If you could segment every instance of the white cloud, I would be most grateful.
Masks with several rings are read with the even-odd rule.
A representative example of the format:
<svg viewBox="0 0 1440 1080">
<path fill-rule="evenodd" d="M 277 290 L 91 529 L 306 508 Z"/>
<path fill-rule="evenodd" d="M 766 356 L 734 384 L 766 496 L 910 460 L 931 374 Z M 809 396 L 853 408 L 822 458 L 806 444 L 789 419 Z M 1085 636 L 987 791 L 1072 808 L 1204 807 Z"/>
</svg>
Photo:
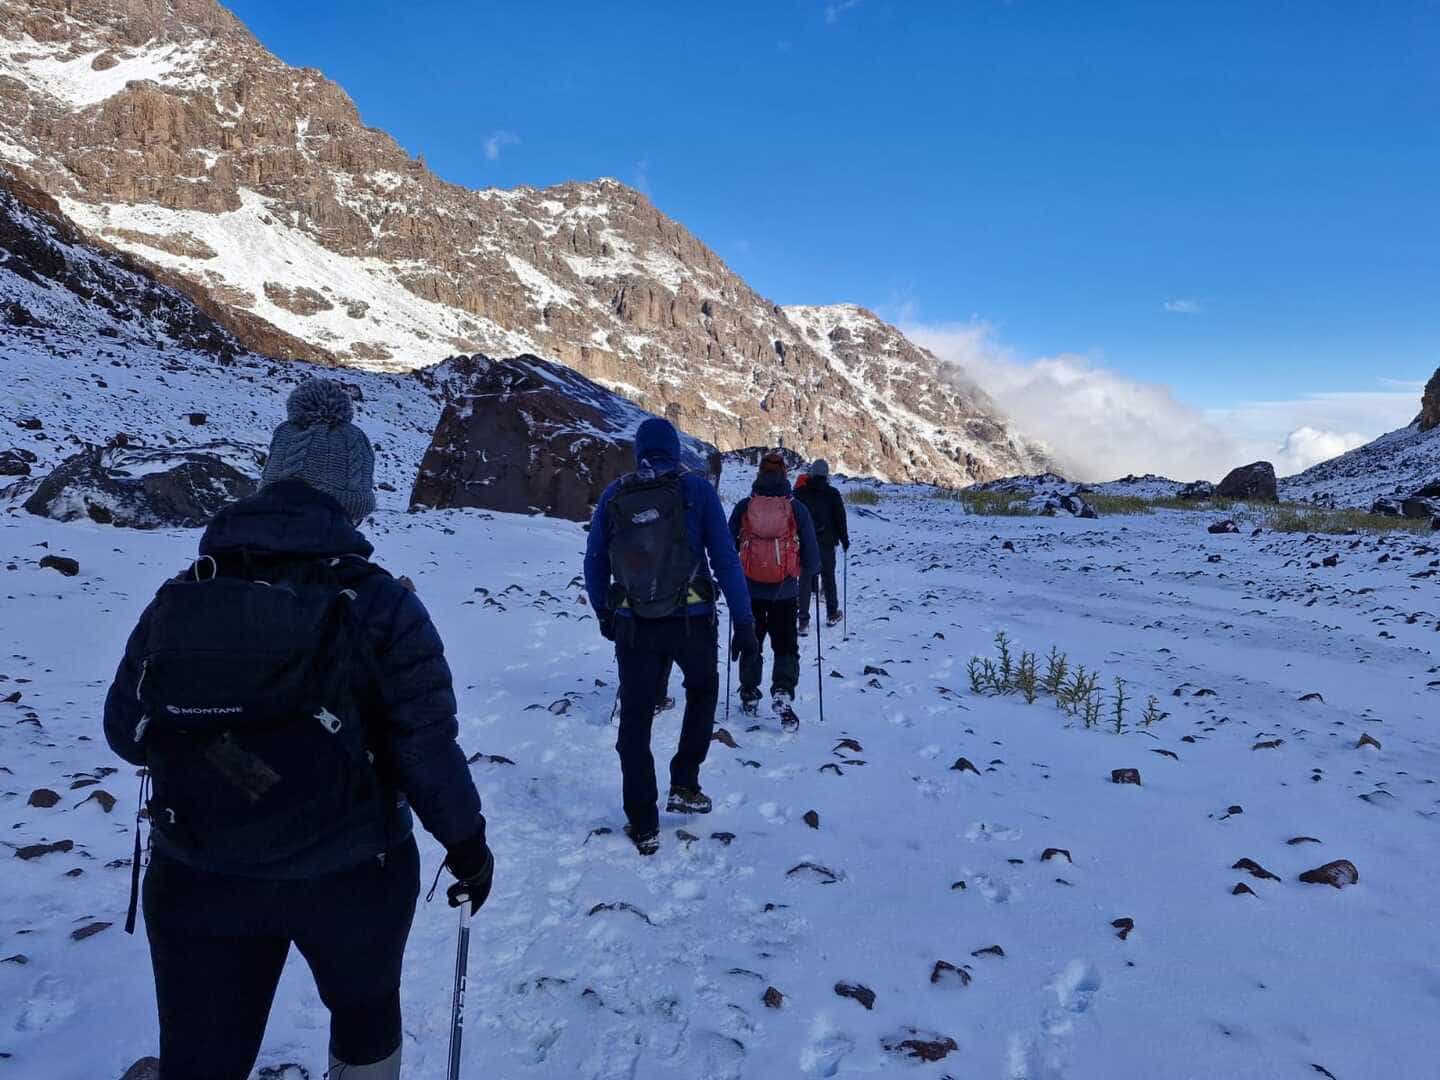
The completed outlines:
<svg viewBox="0 0 1440 1080">
<path fill-rule="evenodd" d="M 1188 314 L 1200 314 L 1204 309 L 1204 304 L 1201 300 L 1186 298 L 1177 298 L 1163 302 L 1164 311 L 1173 313 Z"/>
<path fill-rule="evenodd" d="M 828 24 L 836 24 L 842 15 L 861 4 L 864 0 L 838 0 L 838 2 L 827 4 L 825 11 L 825 19 Z"/>
<path fill-rule="evenodd" d="M 1178 399 L 1168 386 L 1136 380 L 1074 354 L 1034 359 L 1019 357 L 996 340 L 988 324 L 974 323 L 945 326 L 910 325 L 904 332 L 988 392 L 1026 435 L 1047 442 L 1062 473 L 1079 480 L 1108 480 L 1130 473 L 1157 473 L 1181 480 L 1221 478 L 1230 468 L 1256 460 L 1270 460 L 1282 476 L 1293 474 L 1410 422 L 1418 408 L 1419 390 L 1408 383 L 1374 392 L 1315 394 L 1288 400 L 1240 403 L 1229 409 L 1203 411 Z"/>
<path fill-rule="evenodd" d="M 483 146 L 485 155 L 488 160 L 494 161 L 500 158 L 505 146 L 518 144 L 522 141 L 519 136 L 511 132 L 503 130 L 497 130 L 485 140 Z"/>
</svg>

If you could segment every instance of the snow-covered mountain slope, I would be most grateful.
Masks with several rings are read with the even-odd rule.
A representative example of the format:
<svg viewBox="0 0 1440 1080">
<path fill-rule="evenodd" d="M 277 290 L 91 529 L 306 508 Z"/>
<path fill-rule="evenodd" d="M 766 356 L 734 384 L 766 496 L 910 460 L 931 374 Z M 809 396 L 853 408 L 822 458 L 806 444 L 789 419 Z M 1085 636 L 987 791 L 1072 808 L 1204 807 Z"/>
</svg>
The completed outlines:
<svg viewBox="0 0 1440 1080">
<path fill-rule="evenodd" d="M 734 748 L 715 742 L 702 778 L 717 807 L 709 818 L 664 817 L 661 853 L 642 861 L 621 837 L 612 655 L 579 597 L 583 530 L 569 522 L 473 513 L 377 514 L 368 528 L 384 565 L 412 576 L 446 640 L 459 691 L 461 736 L 489 814 L 497 863 L 496 892 L 474 924 L 464 1075 L 609 1080 L 941 1075 L 1031 1080 L 1209 1077 L 1428 1077 L 1440 1052 L 1434 959 L 1440 938 L 1428 901 L 1440 888 L 1434 851 L 1440 812 L 1436 622 L 1434 550 L 1411 537 L 1309 542 L 1301 537 L 1208 536 L 1192 514 L 1097 520 L 976 518 L 917 490 L 883 489 L 879 506 L 854 509 L 848 642 L 824 630 L 825 724 L 819 723 L 812 638 L 807 638 L 798 735 L 728 717 Z M 135 778 L 102 744 L 100 702 L 129 628 L 159 580 L 192 556 L 198 534 L 56 524 L 12 511 L 0 515 L 0 699 L 0 787 L 6 902 L 0 909 L 0 1049 L 15 1076 L 110 1080 L 155 1046 L 152 988 L 143 938 L 123 935 Z M 970 692 L 965 663 L 1003 628 L 1021 650 L 1049 650 L 1128 684 L 1127 732 L 1085 728 L 1042 695 L 1034 705 Z M 420 906 L 404 978 L 406 1075 L 439 1076 L 445 1061 L 455 920 L 442 902 Z M 260 1064 L 323 1070 L 327 1018 L 300 960 L 292 955 L 267 1031 Z M 1358 867 L 1359 884 L 1341 890 L 1297 882 L 1297 874 L 1341 858 Z M 657 721 L 653 747 L 662 763 L 678 733 L 675 712 Z M 73 579 L 36 566 L 44 552 L 79 558 Z M 1146 730 L 1136 726 L 1147 695 L 1169 714 Z M 874 991 L 873 1008 L 836 993 L 840 982 Z M 428 837 L 421 846 L 427 874 L 442 857 Z M 1142 786 L 1112 784 L 1121 768 L 1138 769 Z M 900 1057 L 949 1051 L 933 1066 Z M 1234 867 L 1247 858 L 1279 880 Z M 727 480 L 729 502 L 749 478 Z"/>
<path fill-rule="evenodd" d="M 892 478 L 960 484 L 1033 469 L 1035 453 L 982 396 L 944 381 L 937 363 L 911 346 L 899 373 L 889 344 L 876 338 L 838 348 L 813 337 L 731 271 L 717 255 L 638 192 L 612 180 L 530 189 L 473 191 L 443 182 L 383 132 L 364 125 L 352 100 L 318 72 L 281 63 L 215 0 L 156 0 L 119 6 L 106 0 L 69 0 L 62 11 L 44 0 L 23 0 L 0 7 L 0 158 L 55 198 L 81 229 L 162 268 L 253 351 L 386 370 L 417 368 L 458 352 L 531 353 L 562 362 L 724 449 L 784 442 L 813 456 L 843 451 L 856 470 Z"/>
<path fill-rule="evenodd" d="M 1291 477 L 1282 478 L 1279 482 L 1280 495 L 1284 500 L 1313 502 L 1336 507 L 1368 507 L 1381 498 L 1407 497 L 1429 485 L 1440 485 L 1440 426 L 1424 431 L 1418 421 L 1409 426 L 1386 434 L 1371 442 Z"/>
<path fill-rule="evenodd" d="M 883 480 L 936 474 L 928 458 L 936 449 L 979 479 L 1004 475 L 1012 463 L 1022 463 L 1025 472 L 1045 468 L 1048 457 L 1044 447 L 1019 437 L 1006 424 L 998 407 L 984 393 L 963 386 L 932 353 L 913 344 L 900 331 L 860 306 L 843 304 L 826 306 L 791 306 L 784 309 L 785 316 L 801 330 L 802 340 L 826 358 L 832 371 L 854 389 L 854 401 L 838 399 L 832 407 L 830 423 L 848 430 L 863 413 L 893 413 L 897 422 L 889 434 L 897 441 L 896 452 L 905 468 L 895 476 L 879 475 Z M 840 447 L 831 454 L 847 472 L 865 475 L 877 474 L 839 439 Z"/>
<path fill-rule="evenodd" d="M 303 379 L 335 370 L 297 361 L 276 361 L 246 352 L 229 332 L 201 313 L 185 295 L 158 283 L 140 267 L 127 266 L 126 258 L 91 246 L 35 194 L 0 182 L 0 364 L 7 392 L 0 399 L 0 452 L 17 449 L 34 455 L 33 477 L 44 475 L 83 445 L 106 445 L 123 435 L 127 443 L 156 447 L 222 442 L 263 450 L 283 414 L 284 397 Z M 415 376 L 346 371 L 342 379 L 356 390 L 376 451 L 380 504 L 402 508 L 449 391 L 463 378 L 468 361 L 455 361 Z M 31 481 L 0 478 L 0 498 L 14 498 L 29 491 Z"/>
</svg>

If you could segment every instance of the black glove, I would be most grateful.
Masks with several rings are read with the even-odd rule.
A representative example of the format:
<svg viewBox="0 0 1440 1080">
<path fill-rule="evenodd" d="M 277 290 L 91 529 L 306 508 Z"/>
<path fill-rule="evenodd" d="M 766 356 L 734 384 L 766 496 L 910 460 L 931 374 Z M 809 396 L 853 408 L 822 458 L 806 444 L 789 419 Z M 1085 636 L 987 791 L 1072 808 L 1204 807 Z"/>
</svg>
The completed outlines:
<svg viewBox="0 0 1440 1080">
<path fill-rule="evenodd" d="M 597 612 L 596 618 L 598 622 L 601 635 L 608 641 L 614 642 L 615 638 L 615 617 L 612 611 L 606 611 Z"/>
<path fill-rule="evenodd" d="M 494 860 L 486 842 L 484 832 L 482 832 L 448 850 L 445 865 L 457 879 L 447 890 L 447 897 L 451 907 L 458 907 L 469 902 L 472 916 L 484 905 L 491 891 L 493 879 Z"/>
<path fill-rule="evenodd" d="M 759 654 L 760 646 L 755 633 L 755 626 L 753 622 L 748 621 L 734 624 L 732 636 L 730 655 L 732 661 L 751 658 Z"/>
<path fill-rule="evenodd" d="M 848 537 L 841 539 L 841 545 L 844 550 L 847 554 L 849 549 L 850 543 Z"/>
</svg>

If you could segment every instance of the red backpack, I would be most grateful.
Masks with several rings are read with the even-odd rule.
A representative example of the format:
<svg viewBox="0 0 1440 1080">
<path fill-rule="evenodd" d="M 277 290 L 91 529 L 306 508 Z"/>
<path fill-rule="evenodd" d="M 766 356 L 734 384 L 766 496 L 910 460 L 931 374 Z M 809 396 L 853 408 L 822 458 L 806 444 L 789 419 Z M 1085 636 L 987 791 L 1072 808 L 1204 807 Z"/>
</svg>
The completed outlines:
<svg viewBox="0 0 1440 1080">
<path fill-rule="evenodd" d="M 765 584 L 780 584 L 788 578 L 799 578 L 801 571 L 800 542 L 793 508 L 789 496 L 756 496 L 751 497 L 742 522 L 740 537 L 740 560 L 746 579 Z"/>
</svg>

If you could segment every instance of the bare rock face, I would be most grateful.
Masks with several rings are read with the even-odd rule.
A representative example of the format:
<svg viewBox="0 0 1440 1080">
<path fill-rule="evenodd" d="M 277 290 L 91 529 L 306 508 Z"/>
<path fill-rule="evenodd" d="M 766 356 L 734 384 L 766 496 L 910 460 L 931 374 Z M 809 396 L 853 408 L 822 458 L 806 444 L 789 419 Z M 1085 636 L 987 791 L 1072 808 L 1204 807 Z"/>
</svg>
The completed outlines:
<svg viewBox="0 0 1440 1080">
<path fill-rule="evenodd" d="M 1247 501 L 1278 501 L 1277 477 L 1273 465 L 1268 462 L 1261 461 L 1237 468 L 1228 473 L 1216 488 L 1216 496 Z"/>
<path fill-rule="evenodd" d="M 152 449 L 140 447 L 90 448 L 65 460 L 41 482 L 23 506 L 30 513 L 63 521 L 90 519 L 99 523 L 133 528 L 190 527 L 204 526 L 225 503 L 255 493 L 260 465 L 255 450 L 227 444 L 207 444 L 189 449 Z"/>
<path fill-rule="evenodd" d="M 537 512 L 573 520 L 587 520 L 606 485 L 634 467 L 634 431 L 650 414 L 568 368 L 529 355 L 507 360 L 472 359 L 482 367 L 474 382 L 443 411 L 411 496 L 411 508 L 475 507 L 505 512 Z M 719 456 L 710 445 L 682 436 L 686 467 L 706 475 Z"/>
<path fill-rule="evenodd" d="M 1423 393 L 1421 410 L 1417 422 L 1422 433 L 1440 427 L 1440 368 L 1438 368 L 1427 383 Z"/>
<path fill-rule="evenodd" d="M 723 449 L 784 443 L 843 472 L 956 486 L 1045 468 L 1044 451 L 1016 435 L 985 395 L 872 314 L 856 307 L 784 309 L 758 295 L 702 242 L 632 189 L 611 180 L 512 190 L 469 190 L 442 181 L 383 132 L 367 126 L 344 91 L 315 70 L 291 68 L 270 53 L 217 0 L 12 0 L 0 6 L 0 162 L 50 197 L 79 228 L 151 265 L 162 282 L 183 289 L 213 321 L 255 353 L 392 370 L 418 369 L 457 352 L 549 356 Z"/>
</svg>

